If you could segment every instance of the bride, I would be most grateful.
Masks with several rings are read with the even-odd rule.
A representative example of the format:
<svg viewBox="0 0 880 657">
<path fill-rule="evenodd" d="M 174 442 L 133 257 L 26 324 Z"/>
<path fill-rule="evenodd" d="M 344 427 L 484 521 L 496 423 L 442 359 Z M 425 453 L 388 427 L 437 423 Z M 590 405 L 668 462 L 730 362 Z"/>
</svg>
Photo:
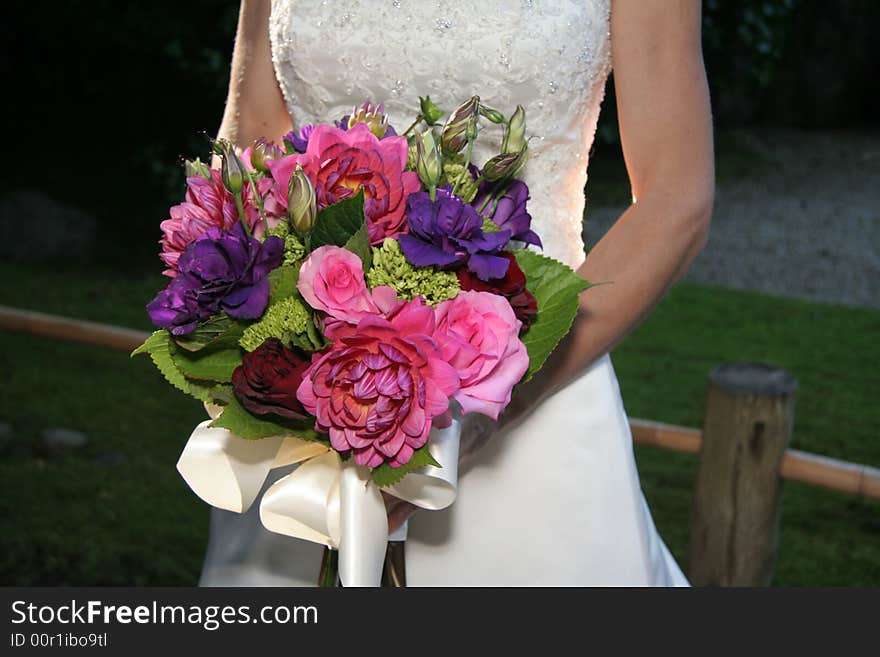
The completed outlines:
<svg viewBox="0 0 880 657">
<path fill-rule="evenodd" d="M 419 0 L 242 0 L 229 92 L 220 134 L 243 148 L 261 135 L 279 141 L 292 127 L 339 117 L 366 100 L 383 103 L 392 125 L 400 126 L 415 114 L 420 94 L 447 110 L 476 93 L 489 105 L 506 111 L 519 103 L 527 108 L 531 157 L 523 175 L 531 191 L 529 209 L 547 255 L 567 263 L 587 280 L 613 282 L 585 292 L 573 330 L 537 377 L 523 387 L 498 423 L 470 420 L 463 427 L 464 459 L 458 501 L 445 511 L 415 513 L 407 503 L 389 504 L 389 524 L 394 530 L 408 520 L 407 578 L 410 585 L 686 585 L 687 581 L 658 534 L 640 488 L 629 427 L 609 351 L 642 320 L 670 286 L 683 275 L 706 241 L 714 186 L 711 116 L 700 42 L 700 0 L 447 0 L 430 3 Z M 243 515 L 214 510 L 201 585 L 313 585 L 320 567 L 321 546 L 264 531 L 255 507 Z M 581 235 L 587 163 L 606 79 L 613 65 L 622 146 L 631 183 L 633 202 L 585 259 Z"/>
</svg>

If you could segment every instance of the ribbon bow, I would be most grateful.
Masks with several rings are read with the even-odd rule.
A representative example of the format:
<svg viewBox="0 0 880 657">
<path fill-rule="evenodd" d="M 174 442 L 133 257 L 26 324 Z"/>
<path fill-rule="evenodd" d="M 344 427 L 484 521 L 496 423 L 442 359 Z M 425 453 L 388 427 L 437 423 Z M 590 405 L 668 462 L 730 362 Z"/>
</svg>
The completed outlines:
<svg viewBox="0 0 880 657">
<path fill-rule="evenodd" d="M 272 485 L 260 499 L 260 516 L 263 525 L 270 531 L 322 544 L 339 550 L 339 575 L 345 586 L 379 586 L 388 537 L 387 516 L 380 490 L 372 481 L 368 467 L 356 465 L 351 459 L 343 461 L 337 453 L 325 444 L 282 435 L 253 440 L 241 439 L 226 429 L 209 426 L 222 409 L 212 404 L 205 404 L 211 419 L 200 423 L 193 431 L 177 463 L 177 469 L 191 489 L 209 505 L 242 514 L 253 504 L 271 469 L 299 463 L 295 470 Z M 383 489 L 388 493 L 424 509 L 439 510 L 452 504 L 456 497 L 460 423 L 454 418 L 449 428 L 432 428 L 428 442 L 429 451 L 442 468 L 427 466 L 411 471 L 396 485 Z"/>
</svg>

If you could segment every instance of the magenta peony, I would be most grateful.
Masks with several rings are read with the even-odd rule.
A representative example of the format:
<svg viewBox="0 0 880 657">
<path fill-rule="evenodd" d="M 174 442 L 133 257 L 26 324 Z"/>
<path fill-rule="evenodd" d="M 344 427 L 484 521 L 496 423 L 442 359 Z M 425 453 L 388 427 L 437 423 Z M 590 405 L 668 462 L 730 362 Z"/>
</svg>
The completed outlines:
<svg viewBox="0 0 880 657">
<path fill-rule="evenodd" d="M 374 468 L 386 463 L 396 468 L 410 461 L 415 450 L 425 445 L 432 426 L 448 424 L 449 396 L 459 388 L 459 378 L 454 368 L 443 359 L 436 343 L 429 337 L 435 327 L 434 310 L 418 299 L 401 305 L 389 316 L 367 315 L 355 326 L 349 325 L 346 332 L 340 324 L 336 340 L 328 350 L 315 354 L 296 395 L 308 412 L 316 416 L 315 430 L 328 434 L 333 448 L 342 453 L 352 452 L 355 463 Z"/>
<path fill-rule="evenodd" d="M 495 419 L 510 401 L 512 390 L 528 369 L 529 360 L 526 348 L 518 336 L 521 325 L 506 298 L 489 292 L 479 291 L 462 291 L 454 298 L 440 303 L 436 308 L 436 329 L 433 336 L 440 348 L 444 359 L 457 370 L 461 379 L 461 386 L 454 396 L 461 406 L 463 413 L 477 412 Z"/>
<path fill-rule="evenodd" d="M 162 272 L 169 277 L 176 277 L 178 259 L 186 247 L 214 226 L 228 231 L 239 219 L 235 198 L 224 188 L 219 171 L 211 169 L 211 180 L 196 175 L 187 179 L 187 190 L 184 202 L 170 208 L 170 218 L 160 223 L 163 236 L 160 241 L 162 248 L 161 259 L 168 268 Z M 250 227 L 255 237 L 261 237 L 264 231 L 259 211 L 254 200 L 249 184 L 243 197 L 245 212 Z M 273 182 L 269 179 L 262 179 L 256 182 L 261 195 L 268 195 Z M 280 220 L 278 216 L 271 214 L 267 216 L 270 227 L 274 227 Z"/>
<path fill-rule="evenodd" d="M 366 285 L 362 263 L 357 255 L 340 247 L 327 245 L 315 249 L 303 263 L 300 270 L 297 286 L 302 296 L 312 308 L 326 313 L 335 319 L 356 323 L 367 314 L 376 314 L 380 312 L 376 306 Z"/>
<path fill-rule="evenodd" d="M 404 214 L 406 196 L 420 190 L 420 182 L 417 173 L 404 171 L 407 161 L 407 142 L 405 137 L 387 137 L 381 140 L 374 135 L 366 124 L 357 123 L 346 131 L 329 125 L 318 125 L 310 137 L 305 155 L 306 163 L 302 165 L 316 189 L 319 208 L 326 207 L 363 189 L 365 196 L 365 209 L 371 244 L 380 244 L 384 239 L 405 231 L 406 225 Z"/>
</svg>

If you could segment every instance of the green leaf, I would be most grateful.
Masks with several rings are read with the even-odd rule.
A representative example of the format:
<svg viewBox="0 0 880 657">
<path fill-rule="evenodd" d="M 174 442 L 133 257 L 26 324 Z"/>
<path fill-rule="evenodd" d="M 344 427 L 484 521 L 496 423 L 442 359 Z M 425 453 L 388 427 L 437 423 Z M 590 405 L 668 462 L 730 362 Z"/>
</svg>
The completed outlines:
<svg viewBox="0 0 880 657">
<path fill-rule="evenodd" d="M 185 357 L 190 357 L 176 347 L 169 332 L 164 329 L 153 333 L 142 345 L 132 352 L 132 356 L 144 353 L 148 354 L 166 380 L 179 390 L 201 401 L 213 401 L 219 397 L 223 399 L 229 386 L 218 385 L 214 380 L 198 381 L 188 379 L 184 373 L 178 365 L 178 361 Z"/>
<path fill-rule="evenodd" d="M 312 420 L 291 421 L 276 416 L 271 420 L 260 418 L 252 414 L 243 407 L 235 396 L 231 395 L 228 403 L 219 417 L 209 426 L 225 428 L 240 438 L 249 439 L 257 439 L 278 435 L 293 436 L 307 440 L 326 442 L 327 437 L 314 431 Z"/>
<path fill-rule="evenodd" d="M 130 357 L 141 354 L 150 354 L 155 349 L 168 342 L 170 333 L 166 330 L 159 330 L 154 332 L 146 339 L 144 343 L 135 349 L 130 355 Z"/>
<path fill-rule="evenodd" d="M 527 288 L 536 298 L 538 311 L 532 325 L 521 337 L 527 349 L 529 357 L 529 367 L 522 381 L 528 381 L 542 366 L 553 350 L 570 329 L 578 309 L 578 295 L 592 285 L 579 276 L 569 267 L 553 259 L 528 250 L 514 250 L 514 254 L 519 265 L 526 277 Z"/>
<path fill-rule="evenodd" d="M 170 384 L 185 393 L 191 394 L 190 386 L 184 375 L 175 364 L 172 354 L 174 348 L 168 330 L 161 330 L 153 333 L 142 345 L 132 352 L 132 356 L 142 353 L 148 353 L 155 365 Z"/>
<path fill-rule="evenodd" d="M 442 467 L 433 457 L 429 451 L 427 445 L 414 451 L 412 458 L 405 464 L 397 468 L 393 468 L 387 463 L 377 467 L 372 470 L 371 475 L 372 480 L 378 487 L 387 487 L 396 484 L 408 473 L 418 468 L 429 465 L 436 467 Z"/>
<path fill-rule="evenodd" d="M 281 300 L 292 296 L 297 293 L 297 285 L 299 273 L 299 266 L 285 265 L 272 270 L 268 275 L 270 287 L 269 305 Z"/>
<path fill-rule="evenodd" d="M 222 383 L 229 382 L 233 372 L 242 362 L 241 350 L 237 346 L 232 349 L 193 353 L 181 350 L 177 350 L 173 355 L 173 362 L 181 372 L 189 378 Z"/>
<path fill-rule="evenodd" d="M 342 247 L 366 224 L 364 209 L 364 193 L 362 188 L 355 195 L 325 208 L 318 213 L 317 222 L 310 239 L 312 250 L 324 245 L 334 245 Z"/>
<path fill-rule="evenodd" d="M 365 272 L 370 269 L 372 261 L 372 252 L 366 223 L 364 223 L 355 234 L 350 237 L 344 245 L 344 248 L 358 255 L 363 264 L 363 269 Z"/>
<path fill-rule="evenodd" d="M 228 394 L 231 394 L 231 386 L 219 384 L 212 381 L 196 381 L 188 379 L 187 383 L 189 387 L 189 394 L 199 400 L 205 402 L 216 403 L 218 399 L 224 400 L 228 399 Z"/>
<path fill-rule="evenodd" d="M 244 329 L 243 324 L 224 314 L 213 317 L 198 325 L 192 333 L 182 336 L 173 337 L 174 342 L 181 348 L 191 352 L 196 352 L 207 349 L 219 349 L 236 347 Z"/>
</svg>

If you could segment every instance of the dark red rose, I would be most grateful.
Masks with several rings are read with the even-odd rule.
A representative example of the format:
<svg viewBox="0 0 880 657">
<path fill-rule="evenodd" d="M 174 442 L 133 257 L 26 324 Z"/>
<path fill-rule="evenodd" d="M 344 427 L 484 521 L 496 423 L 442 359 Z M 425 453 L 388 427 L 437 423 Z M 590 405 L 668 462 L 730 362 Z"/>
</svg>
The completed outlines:
<svg viewBox="0 0 880 657">
<path fill-rule="evenodd" d="M 249 411 L 258 415 L 274 414 L 289 419 L 304 419 L 308 415 L 296 396 L 297 390 L 303 379 L 303 374 L 310 364 L 310 359 L 304 358 L 286 347 L 276 338 L 269 338 L 253 351 L 244 355 L 240 366 L 235 369 L 232 376 L 233 389 L 240 403 Z"/>
<path fill-rule="evenodd" d="M 526 289 L 526 277 L 516 261 L 515 257 L 512 253 L 503 252 L 498 255 L 509 260 L 509 265 L 504 277 L 482 281 L 472 272 L 466 268 L 459 269 L 457 273 L 461 289 L 492 292 L 507 298 L 516 316 L 523 323 L 522 330 L 528 329 L 538 311 L 536 298 Z"/>
</svg>

